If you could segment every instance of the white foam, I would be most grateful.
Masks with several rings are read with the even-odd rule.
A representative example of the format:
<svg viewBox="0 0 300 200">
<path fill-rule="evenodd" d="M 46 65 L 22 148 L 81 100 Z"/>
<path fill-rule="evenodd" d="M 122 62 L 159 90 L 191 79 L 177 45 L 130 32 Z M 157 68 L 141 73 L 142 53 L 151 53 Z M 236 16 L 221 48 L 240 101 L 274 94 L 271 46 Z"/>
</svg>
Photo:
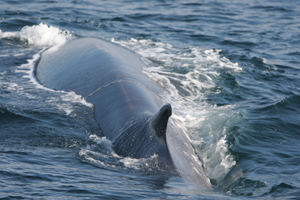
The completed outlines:
<svg viewBox="0 0 300 200">
<path fill-rule="evenodd" d="M 86 106 L 92 108 L 93 106 L 94 105 L 90 103 L 85 100 L 81 95 L 77 95 L 76 93 L 72 91 L 68 92 L 62 91 L 57 91 L 46 88 L 46 90 L 48 90 L 54 93 L 59 93 L 59 97 L 51 97 L 46 101 L 50 103 L 51 103 L 55 106 L 60 110 L 64 111 L 66 115 L 70 115 L 77 107 L 76 104 L 78 104 Z"/>
<path fill-rule="evenodd" d="M 203 161 L 205 171 L 210 179 L 215 179 L 219 183 L 236 163 L 234 156 L 230 154 L 228 146 L 226 142 L 227 127 L 239 122 L 242 118 L 238 110 L 235 105 L 223 106 L 218 107 L 213 105 L 208 104 L 205 100 L 208 95 L 213 95 L 222 92 L 216 89 L 218 82 L 221 78 L 220 74 L 220 70 L 225 70 L 233 74 L 242 72 L 242 68 L 237 63 L 233 63 L 228 59 L 220 54 L 222 50 L 214 49 L 204 50 L 199 47 L 177 48 L 171 45 L 144 39 L 140 40 L 132 39 L 125 41 L 117 41 L 111 40 L 140 54 L 147 58 L 141 60 L 148 66 L 143 72 L 163 87 L 167 92 L 165 101 L 171 103 L 173 108 L 173 117 L 181 121 L 188 130 L 189 135 L 197 153 Z M 149 60 L 159 64 L 154 66 Z"/>
<path fill-rule="evenodd" d="M 93 134 L 89 136 L 89 141 L 92 143 L 89 145 L 86 146 L 88 147 L 82 148 L 79 152 L 79 156 L 86 161 L 95 165 L 108 167 L 115 168 L 117 163 L 115 162 L 107 162 L 107 160 L 112 160 L 116 158 L 118 159 L 120 157 L 116 154 L 115 154 L 111 147 L 112 143 L 110 140 L 106 139 L 106 137 L 100 137 L 96 135 Z"/>
<path fill-rule="evenodd" d="M 77 94 L 73 92 L 57 91 L 45 87 L 38 82 L 34 74 L 34 70 L 36 62 L 40 59 L 42 53 L 46 48 L 51 47 L 48 51 L 51 50 L 55 50 L 69 40 L 73 39 L 74 37 L 70 32 L 64 31 L 56 27 L 51 26 L 41 23 L 42 24 L 31 26 L 26 26 L 22 28 L 19 32 L 0 32 L 0 38 L 5 38 L 9 39 L 18 38 L 23 41 L 29 44 L 41 47 L 44 47 L 40 52 L 34 55 L 32 59 L 28 59 L 26 63 L 16 67 L 15 72 L 18 73 L 24 73 L 23 77 L 35 85 L 36 88 L 56 93 L 60 93 L 59 98 L 55 97 L 56 98 L 50 98 L 46 101 L 54 104 L 58 108 L 64 111 L 68 116 L 73 112 L 75 108 L 73 104 L 79 103 L 88 107 L 92 107 L 93 105 L 87 102 L 82 96 Z M 28 96 L 28 98 L 35 98 L 32 96 Z"/>
<path fill-rule="evenodd" d="M 0 38 L 19 38 L 20 37 L 19 32 L 2 32 L 2 30 L 0 30 Z"/>
<path fill-rule="evenodd" d="M 117 155 L 113 153 L 114 151 L 113 152 L 111 145 L 112 147 L 112 142 L 109 140 L 104 136 L 105 137 L 100 137 L 94 134 L 93 134 L 89 136 L 89 139 L 96 145 L 102 149 L 106 149 L 106 151 L 110 151 L 115 157 L 119 157 Z M 91 148 L 90 145 L 89 148 Z"/>
<path fill-rule="evenodd" d="M 86 102 L 86 100 L 80 95 L 79 95 L 72 91 L 71 91 L 69 92 L 68 92 L 61 96 L 62 100 L 65 101 L 69 102 L 70 101 L 76 103 L 81 103 L 81 104 L 91 108 L 93 107 L 93 104 L 88 102 Z"/>
<path fill-rule="evenodd" d="M 153 161 L 154 163 L 156 162 L 155 160 L 158 156 L 155 154 L 148 158 L 141 158 L 137 159 L 128 157 L 123 158 L 119 161 L 123 163 L 125 167 L 130 168 L 137 170 L 139 170 L 143 169 L 148 171 L 152 171 L 154 166 L 152 165 Z"/>
<path fill-rule="evenodd" d="M 79 103 L 85 106 L 92 108 L 93 106 L 94 105 L 88 102 L 80 95 L 78 95 L 74 92 L 56 91 L 52 89 L 45 87 L 39 83 L 34 75 L 34 70 L 35 64 L 38 60 L 40 58 L 40 54 L 43 50 L 37 54 L 34 55 L 32 59 L 28 59 L 26 64 L 21 64 L 23 65 L 17 67 L 15 70 L 16 73 L 24 73 L 23 77 L 27 79 L 32 83 L 33 83 L 35 87 L 41 89 L 55 93 L 60 93 L 60 98 L 50 98 L 46 101 L 53 103 L 58 109 L 62 110 L 67 114 L 65 115 L 70 115 L 74 110 L 75 109 L 73 105 L 75 103 Z M 31 96 L 30 98 L 35 98 Z"/>
<path fill-rule="evenodd" d="M 115 168 L 117 166 L 113 164 L 108 164 L 107 162 L 103 161 L 100 159 L 98 158 L 104 157 L 104 154 L 99 153 L 95 151 L 93 151 L 86 149 L 81 149 L 79 152 L 79 156 L 83 159 L 90 163 L 91 163 L 97 166 L 103 166 Z"/>
<path fill-rule="evenodd" d="M 110 167 L 114 168 L 118 166 L 123 166 L 130 169 L 147 171 L 151 171 L 158 168 L 157 164 L 157 160 L 158 156 L 155 154 L 147 158 L 141 158 L 139 159 L 127 157 L 123 157 L 116 154 L 112 148 L 112 142 L 105 137 L 100 137 L 93 134 L 89 136 L 89 140 L 90 144 L 80 150 L 79 155 L 81 158 L 90 163 L 99 166 L 106 167 Z"/>
<path fill-rule="evenodd" d="M 104 136 L 105 137 L 100 137 L 96 135 L 93 134 L 89 136 L 89 140 L 91 143 L 92 144 L 88 145 L 87 146 L 85 149 L 90 151 L 91 154 L 96 155 L 97 155 L 97 158 L 104 159 L 116 158 L 118 159 L 121 157 L 117 155 L 112 148 L 112 142 Z"/>
<path fill-rule="evenodd" d="M 45 47 L 61 45 L 68 41 L 69 40 L 74 38 L 74 36 L 68 31 L 64 31 L 56 27 L 52 26 L 48 26 L 47 24 L 41 23 L 39 25 L 27 26 L 23 27 L 19 32 L 2 32 L 0 29 L 0 38 L 13 39 L 20 39 L 20 40 L 25 42 L 28 44 L 32 45 Z"/>
<path fill-rule="evenodd" d="M 34 75 L 34 71 L 35 63 L 40 59 L 40 55 L 44 50 L 44 49 L 38 53 L 34 55 L 32 59 L 28 59 L 27 62 L 27 63 L 20 65 L 22 66 L 17 66 L 16 70 L 14 71 L 17 73 L 22 73 L 26 74 L 22 77 L 29 79 L 29 81 L 35 84 L 37 86 L 35 87 L 41 88 L 47 90 L 52 90 L 47 88 L 39 84 Z"/>
</svg>

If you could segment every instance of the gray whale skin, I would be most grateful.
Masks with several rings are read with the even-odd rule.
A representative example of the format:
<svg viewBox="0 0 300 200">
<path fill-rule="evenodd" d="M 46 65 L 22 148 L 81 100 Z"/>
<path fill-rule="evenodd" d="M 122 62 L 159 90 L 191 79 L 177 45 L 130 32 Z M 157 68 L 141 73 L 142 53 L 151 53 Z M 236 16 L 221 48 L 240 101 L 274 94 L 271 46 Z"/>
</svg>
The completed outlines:
<svg viewBox="0 0 300 200">
<path fill-rule="evenodd" d="M 56 50 L 47 50 L 42 53 L 40 61 L 36 64 L 35 74 L 38 81 L 46 87 L 57 90 L 72 91 L 84 97 L 86 100 L 94 105 L 95 117 L 106 138 L 112 141 L 112 147 L 117 154 L 126 157 L 139 158 L 148 157 L 156 153 L 163 164 L 174 167 L 182 178 L 192 185 L 207 190 L 211 190 L 211 185 L 202 168 L 202 164 L 196 154 L 192 146 L 189 138 L 184 129 L 179 126 L 179 122 L 171 117 L 172 112 L 171 105 L 163 103 L 164 90 L 145 74 L 141 72 L 146 65 L 141 61 L 141 57 L 137 54 L 119 45 L 103 40 L 95 38 L 81 38 L 70 41 Z"/>
</svg>

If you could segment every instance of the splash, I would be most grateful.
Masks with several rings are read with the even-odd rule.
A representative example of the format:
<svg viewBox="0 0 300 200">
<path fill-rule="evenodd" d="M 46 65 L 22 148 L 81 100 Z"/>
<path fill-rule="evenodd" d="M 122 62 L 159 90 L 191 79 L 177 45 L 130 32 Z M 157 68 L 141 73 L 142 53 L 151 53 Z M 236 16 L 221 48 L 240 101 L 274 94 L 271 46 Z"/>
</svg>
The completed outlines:
<svg viewBox="0 0 300 200">
<path fill-rule="evenodd" d="M 106 137 L 100 137 L 96 135 L 93 134 L 89 136 L 89 141 L 88 141 L 90 144 L 80 150 L 79 155 L 82 159 L 84 161 L 100 167 L 116 168 L 117 164 L 114 160 L 119 158 L 120 157 L 116 154 L 115 154 L 111 147 L 112 143 L 110 140 L 106 139 Z"/>
<path fill-rule="evenodd" d="M 11 39 L 17 39 L 27 44 L 36 46 L 45 47 L 61 45 L 74 38 L 74 37 L 71 32 L 68 31 L 64 31 L 56 27 L 52 26 L 48 26 L 47 24 L 41 23 L 39 25 L 27 26 L 23 27 L 19 32 L 2 32 L 0 29 L 0 38 Z"/>
<path fill-rule="evenodd" d="M 111 169 L 119 168 L 123 168 L 136 170 L 144 172 L 153 172 L 163 170 L 158 164 L 158 156 L 155 154 L 147 158 L 142 158 L 138 159 L 127 157 L 123 157 L 116 154 L 112 148 L 112 142 L 105 137 L 100 137 L 93 134 L 89 136 L 88 145 L 80 150 L 79 155 L 83 161 L 84 161 L 99 167 L 103 167 Z"/>
<path fill-rule="evenodd" d="M 68 41 L 75 37 L 68 31 L 63 31 L 58 28 L 41 23 L 38 25 L 30 26 L 26 26 L 22 28 L 19 32 L 2 32 L 0 29 L 0 38 L 11 39 L 17 39 L 28 44 L 42 48 L 42 50 L 36 54 L 30 59 L 28 59 L 26 63 L 16 67 L 15 72 L 18 73 L 24 73 L 23 78 L 29 80 L 36 88 L 48 91 L 49 92 L 57 93 L 59 94 L 52 97 L 50 97 L 45 101 L 56 106 L 59 110 L 63 110 L 66 114 L 66 115 L 70 115 L 74 110 L 76 108 L 75 104 L 80 104 L 91 108 L 93 105 L 89 103 L 81 96 L 73 92 L 56 91 L 45 87 L 39 83 L 34 74 L 35 64 L 39 61 L 41 53 L 47 48 L 51 48 L 48 50 L 55 50 Z M 33 99 L 36 97 L 31 95 Z M 23 55 L 21 51 L 20 56 Z M 26 54 L 26 52 L 23 53 Z"/>
</svg>

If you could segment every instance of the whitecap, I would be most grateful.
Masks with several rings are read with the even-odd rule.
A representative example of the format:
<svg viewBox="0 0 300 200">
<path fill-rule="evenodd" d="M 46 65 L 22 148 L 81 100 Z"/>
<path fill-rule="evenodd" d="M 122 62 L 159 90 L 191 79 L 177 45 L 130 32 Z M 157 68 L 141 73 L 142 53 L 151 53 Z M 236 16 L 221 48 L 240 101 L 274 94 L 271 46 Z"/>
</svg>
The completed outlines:
<svg viewBox="0 0 300 200">
<path fill-rule="evenodd" d="M 62 30 L 57 27 L 51 26 L 46 25 L 48 24 L 40 23 L 39 25 L 27 26 L 23 27 L 20 31 L 14 32 L 2 32 L 0 29 L 0 38 L 11 39 L 18 39 L 28 44 L 36 46 L 47 47 L 53 47 L 58 45 L 62 45 L 69 40 L 73 39 L 74 37 L 71 32 Z"/>
</svg>

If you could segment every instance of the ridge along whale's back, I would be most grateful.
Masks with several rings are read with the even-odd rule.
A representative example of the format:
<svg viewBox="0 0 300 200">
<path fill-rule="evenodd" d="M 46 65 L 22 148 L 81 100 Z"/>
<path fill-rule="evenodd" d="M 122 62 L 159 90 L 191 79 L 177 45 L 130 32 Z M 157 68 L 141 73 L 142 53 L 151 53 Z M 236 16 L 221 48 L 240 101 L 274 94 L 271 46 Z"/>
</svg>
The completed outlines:
<svg viewBox="0 0 300 200">
<path fill-rule="evenodd" d="M 164 90 L 142 72 L 143 68 L 147 67 L 140 59 L 139 55 L 116 44 L 99 39 L 93 38 L 81 38 L 70 41 L 55 51 L 49 49 L 42 54 L 41 59 L 36 68 L 36 76 L 39 82 L 45 86 L 56 90 L 73 91 L 82 96 L 89 102 L 94 104 L 95 117 L 104 134 L 109 140 L 113 141 L 113 148 L 119 155 L 137 158 L 148 157 L 156 153 L 165 164 L 175 166 L 176 169 L 183 178 L 194 185 L 207 189 L 211 189 L 211 185 L 202 168 L 202 165 L 197 156 L 186 133 L 185 129 L 178 126 L 178 122 L 170 117 L 172 112 L 170 105 L 163 101 L 165 94 Z"/>
</svg>

